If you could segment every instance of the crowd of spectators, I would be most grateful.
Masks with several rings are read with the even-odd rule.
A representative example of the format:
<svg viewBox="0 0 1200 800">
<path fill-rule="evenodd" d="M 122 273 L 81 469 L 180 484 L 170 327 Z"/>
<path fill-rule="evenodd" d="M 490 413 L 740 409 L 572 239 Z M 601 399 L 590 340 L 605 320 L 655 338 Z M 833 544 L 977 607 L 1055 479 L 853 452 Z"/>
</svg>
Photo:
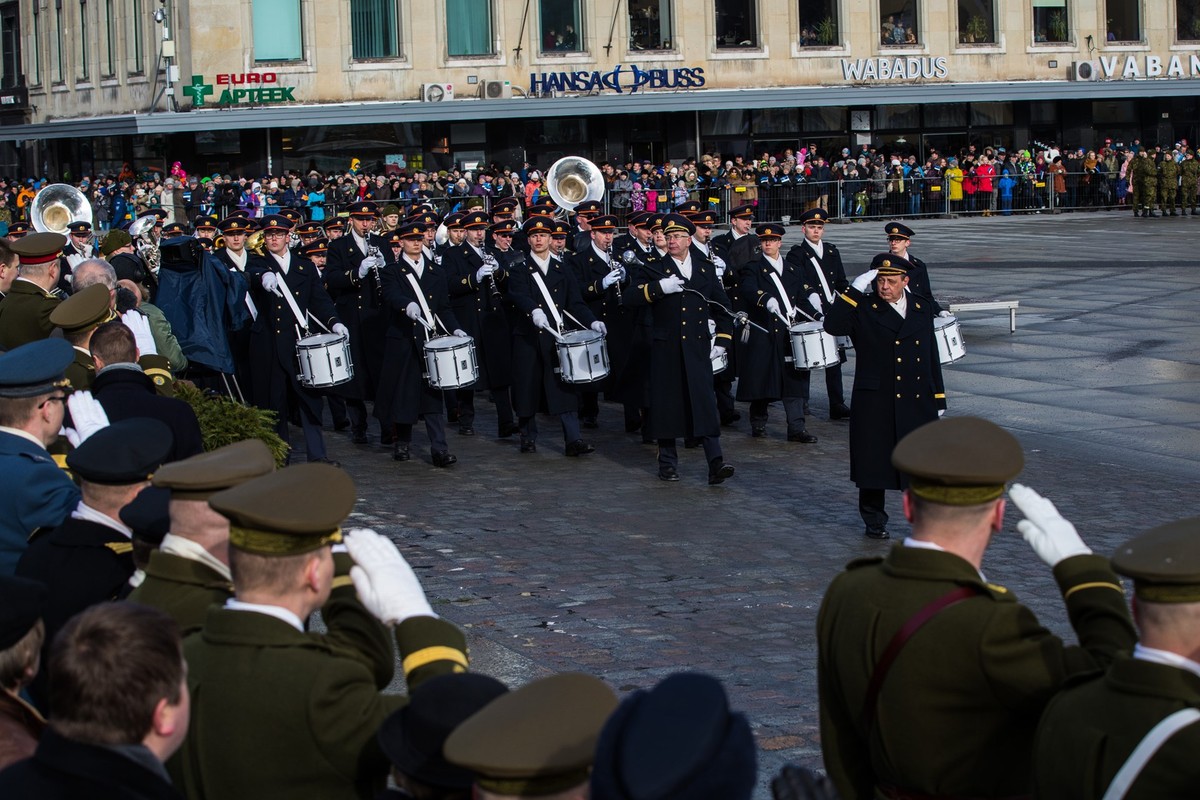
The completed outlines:
<svg viewBox="0 0 1200 800">
<path fill-rule="evenodd" d="M 1127 145 L 1107 138 L 1098 149 L 1063 148 L 1035 142 L 1024 149 L 968 145 L 953 153 L 931 150 L 922 157 L 902 146 L 843 148 L 838 152 L 821 153 L 815 144 L 754 157 L 710 154 L 678 161 L 609 161 L 599 165 L 605 180 L 607 209 L 622 221 L 633 211 L 671 211 L 690 200 L 699 200 L 720 212 L 747 203 L 759 205 L 758 219 L 789 222 L 815 206 L 827 208 L 832 217 L 850 219 L 888 218 L 925 215 L 1038 213 L 1050 210 L 1115 210 L 1129 207 L 1133 183 L 1127 171 L 1137 151 L 1145 148 L 1156 162 L 1168 157 L 1182 164 L 1190 149 L 1186 140 L 1170 145 L 1144 147 L 1138 139 Z M 356 201 L 368 199 L 403 210 L 419 202 L 431 202 L 445 214 L 516 196 L 528 206 L 548 199 L 545 165 L 504 166 L 493 164 L 473 169 L 391 171 L 382 164 L 362 166 L 356 158 L 344 173 L 289 170 L 278 176 L 189 175 L 177 161 L 168 176 L 154 171 L 140 174 L 127 164 L 119 173 L 83 178 L 76 183 L 91 201 L 96 228 L 101 231 L 158 207 L 167 212 L 167 222 L 192 220 L 198 213 L 223 216 L 240 207 L 256 218 L 284 208 L 296 208 L 310 220 L 321 221 Z M 0 181 L 0 225 L 24 218 L 36 190 L 51 180 Z M 1198 189 L 1185 174 L 1180 201 L 1189 206 Z"/>
</svg>

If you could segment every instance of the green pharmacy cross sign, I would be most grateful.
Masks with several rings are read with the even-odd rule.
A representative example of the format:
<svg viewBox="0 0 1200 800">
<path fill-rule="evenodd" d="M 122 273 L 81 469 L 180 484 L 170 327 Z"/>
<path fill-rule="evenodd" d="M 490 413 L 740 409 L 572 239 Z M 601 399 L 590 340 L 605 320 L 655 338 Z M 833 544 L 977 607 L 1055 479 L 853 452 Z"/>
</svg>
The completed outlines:
<svg viewBox="0 0 1200 800">
<path fill-rule="evenodd" d="M 217 107 L 295 102 L 294 86 L 280 86 L 278 72 L 256 73 L 224 73 L 216 75 L 214 83 L 207 83 L 204 75 L 192 75 L 191 84 L 183 87 L 182 92 L 193 99 L 193 107 L 202 109 L 219 88 L 220 94 L 213 102 Z"/>
</svg>

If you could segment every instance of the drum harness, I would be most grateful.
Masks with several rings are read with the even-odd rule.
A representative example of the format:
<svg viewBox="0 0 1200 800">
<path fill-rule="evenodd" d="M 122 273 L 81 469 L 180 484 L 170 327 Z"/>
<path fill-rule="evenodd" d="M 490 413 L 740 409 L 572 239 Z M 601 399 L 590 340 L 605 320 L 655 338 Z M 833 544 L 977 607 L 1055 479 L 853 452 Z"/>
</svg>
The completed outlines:
<svg viewBox="0 0 1200 800">
<path fill-rule="evenodd" d="M 309 332 L 308 320 L 313 321 L 327 333 L 333 334 L 331 330 L 308 312 L 302 315 L 298 306 L 287 284 L 283 273 L 276 270 L 275 274 L 284 299 L 297 320 L 297 339 L 304 338 Z"/>
<path fill-rule="evenodd" d="M 544 329 L 559 342 L 565 342 L 562 336 L 564 314 L 577 324 L 583 331 L 589 328 L 564 309 L 561 314 L 540 274 L 540 270 L 535 267 L 530 271 L 534 281 L 537 285 L 545 300 L 555 324 L 555 330 Z"/>
</svg>

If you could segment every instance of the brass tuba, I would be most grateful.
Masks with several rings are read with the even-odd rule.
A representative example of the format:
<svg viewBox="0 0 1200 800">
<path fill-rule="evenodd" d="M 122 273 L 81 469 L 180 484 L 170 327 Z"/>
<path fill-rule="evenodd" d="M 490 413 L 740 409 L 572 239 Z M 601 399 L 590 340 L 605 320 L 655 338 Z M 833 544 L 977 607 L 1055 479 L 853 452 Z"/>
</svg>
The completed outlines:
<svg viewBox="0 0 1200 800">
<path fill-rule="evenodd" d="M 136 219 L 129 225 L 128 232 L 137 250 L 150 272 L 157 276 L 161 263 L 161 254 L 158 244 L 152 237 L 151 233 L 157 222 L 157 217 L 152 214 L 147 214 Z"/>
<path fill-rule="evenodd" d="M 37 232 L 51 232 L 67 235 L 69 224 L 82 221 L 91 224 L 93 217 L 90 203 L 80 190 L 68 184 L 50 184 L 40 190 L 33 200 L 30 210 L 30 221 Z"/>
<path fill-rule="evenodd" d="M 580 204 L 601 199 L 605 191 L 605 184 L 602 172 L 594 163 L 581 157 L 567 156 L 554 162 L 548 171 L 545 179 L 548 192 L 553 200 L 560 208 L 570 211 Z"/>
</svg>

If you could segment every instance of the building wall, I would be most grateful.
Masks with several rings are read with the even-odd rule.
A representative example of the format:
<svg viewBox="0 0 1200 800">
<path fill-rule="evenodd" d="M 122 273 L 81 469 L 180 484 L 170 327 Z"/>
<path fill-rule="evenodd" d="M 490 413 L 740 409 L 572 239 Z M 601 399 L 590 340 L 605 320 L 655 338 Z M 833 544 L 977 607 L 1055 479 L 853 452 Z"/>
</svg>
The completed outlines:
<svg viewBox="0 0 1200 800">
<path fill-rule="evenodd" d="M 957 0 L 918 0 L 920 45 L 884 48 L 880 41 L 881 0 L 833 0 L 841 34 L 838 46 L 824 48 L 800 47 L 800 0 L 757 0 L 757 48 L 721 50 L 716 47 L 715 0 L 671 0 L 676 21 L 672 52 L 631 50 L 626 2 L 582 0 L 584 53 L 540 53 L 539 0 L 529 2 L 529 17 L 523 20 L 526 2 L 492 0 L 494 56 L 451 58 L 447 55 L 447 3 L 443 0 L 397 0 L 400 58 L 357 62 L 352 57 L 351 0 L 299 0 L 304 42 L 302 60 L 284 63 L 254 61 L 253 5 L 268 0 L 169 0 L 163 7 L 172 26 L 182 80 L 175 90 L 181 107 L 193 102 L 178 92 L 198 74 L 211 84 L 218 73 L 275 72 L 281 85 L 293 86 L 297 102 L 333 102 L 418 99 L 422 83 L 453 84 L 456 97 L 475 96 L 485 80 L 508 80 L 520 92 L 530 88 L 532 73 L 609 72 L 621 64 L 627 79 L 632 63 L 643 69 L 702 68 L 706 88 L 728 89 L 816 84 L 838 86 L 896 79 L 879 77 L 899 61 L 903 68 L 934 72 L 920 80 L 960 82 L 1064 79 L 1072 61 L 1118 57 L 1118 72 L 1130 55 L 1144 71 L 1147 56 L 1180 56 L 1190 78 L 1189 57 L 1200 54 L 1200 42 L 1176 40 L 1177 0 L 1138 0 L 1143 29 L 1140 43 L 1105 42 L 1105 0 L 1066 0 L 1070 21 L 1070 41 L 1060 44 L 1034 43 L 1032 0 L 995 0 L 995 44 L 961 44 Z M 41 80 L 30 88 L 31 123 L 66 117 L 164 110 L 167 101 L 158 94 L 164 76 L 157 55 L 163 29 L 152 17 L 158 0 L 112 0 L 115 74 L 105 76 L 109 38 L 106 17 L 109 0 L 88 0 L 81 31 L 78 0 L 63 0 L 64 80 L 56 81 L 58 31 L 54 0 L 22 2 L 24 57 L 31 85 L 35 52 L 33 9 L 37 5 Z M 142 39 L 145 64 L 140 74 L 134 68 L 134 33 Z M 82 77 L 80 37 L 90 41 L 88 79 Z M 847 75 L 847 61 L 860 71 Z"/>
</svg>

